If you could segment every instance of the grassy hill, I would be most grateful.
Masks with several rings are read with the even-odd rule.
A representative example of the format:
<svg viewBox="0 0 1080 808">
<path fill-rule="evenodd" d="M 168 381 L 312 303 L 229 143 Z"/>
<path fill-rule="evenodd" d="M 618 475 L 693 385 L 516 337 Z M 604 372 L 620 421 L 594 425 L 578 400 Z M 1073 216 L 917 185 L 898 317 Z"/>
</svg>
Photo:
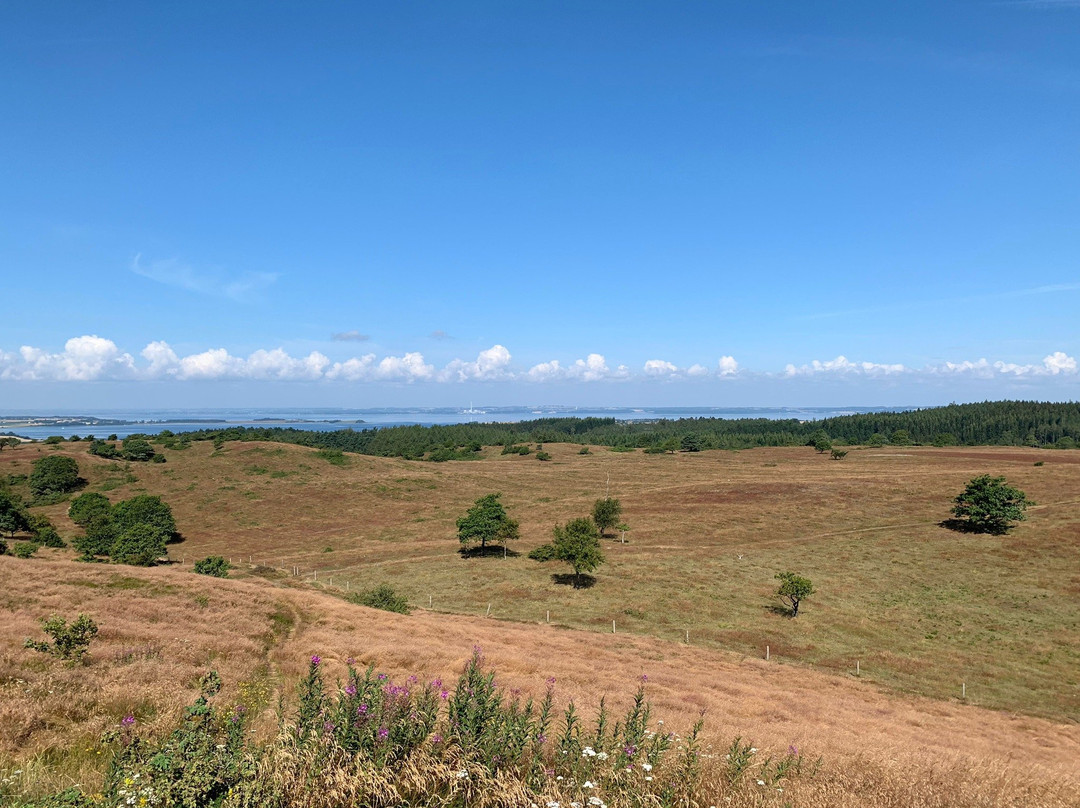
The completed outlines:
<svg viewBox="0 0 1080 808">
<path fill-rule="evenodd" d="M 561 695 L 592 703 L 603 693 L 628 697 L 639 674 L 648 673 L 658 711 L 685 728 L 706 707 L 710 737 L 718 744 L 739 733 L 781 751 L 791 744 L 824 755 L 836 793 L 895 795 L 914 775 L 957 796 L 981 782 L 993 805 L 1042 781 L 1076 796 L 1080 781 L 1080 688 L 1076 679 L 1080 616 L 1076 550 L 1080 540 L 1080 464 L 1068 453 L 1009 448 L 860 448 L 838 463 L 807 448 L 644 456 L 548 444 L 552 462 L 493 453 L 474 463 L 436 464 L 346 454 L 343 466 L 298 445 L 195 443 L 183 451 L 166 450 L 167 464 L 122 464 L 88 456 L 83 445 L 23 446 L 0 454 L 0 475 L 25 474 L 36 457 L 56 451 L 73 454 L 90 489 L 118 499 L 147 491 L 171 503 L 185 541 L 170 547 L 170 556 L 185 563 L 151 570 L 74 563 L 71 551 L 40 550 L 37 560 L 0 558 L 4 620 L 0 629 L 0 766 L 34 768 L 37 783 L 56 785 L 100 776 L 99 731 L 129 712 L 151 727 L 171 721 L 207 667 L 217 666 L 230 689 L 265 712 L 301 674 L 306 657 L 317 652 L 336 665 L 350 656 L 396 673 L 452 676 L 480 643 L 508 685 L 539 693 L 548 675 L 557 677 Z M 526 551 L 549 540 L 552 525 L 584 514 L 605 491 L 623 500 L 628 542 L 609 539 L 593 586 L 576 591 L 557 577 L 568 570 L 527 560 Z M 999 537 L 954 533 L 938 525 L 967 478 L 986 472 L 1005 475 L 1040 504 L 1010 535 Z M 511 556 L 461 557 L 453 524 L 478 495 L 500 490 L 523 535 Z M 87 668 L 63 668 L 20 648 L 43 615 L 90 612 L 103 627 Z M 369 611 L 340 600 L 342 592 L 386 582 L 422 608 L 408 617 Z M 782 568 L 808 575 L 819 589 L 796 621 L 778 613 L 770 596 Z M 190 574 L 191 561 L 214 553 L 237 561 L 240 579 L 223 581 Z M 61 504 L 43 508 L 69 537 L 76 531 Z M 1048 792 L 1029 804 L 1070 804 Z"/>
</svg>

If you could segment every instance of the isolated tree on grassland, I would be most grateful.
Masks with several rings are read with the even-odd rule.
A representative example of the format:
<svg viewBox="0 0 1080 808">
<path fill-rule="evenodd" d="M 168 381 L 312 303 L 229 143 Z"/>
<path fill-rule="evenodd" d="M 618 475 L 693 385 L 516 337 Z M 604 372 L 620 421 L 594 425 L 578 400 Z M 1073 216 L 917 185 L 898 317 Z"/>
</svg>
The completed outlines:
<svg viewBox="0 0 1080 808">
<path fill-rule="evenodd" d="M 776 574 L 775 579 L 782 581 L 776 593 L 789 607 L 793 618 L 798 616 L 800 604 L 802 600 L 811 596 L 815 591 L 811 581 L 792 572 L 781 572 Z"/>
<path fill-rule="evenodd" d="M 457 520 L 458 537 L 463 547 L 467 548 L 479 540 L 482 556 L 485 552 L 487 543 L 499 540 L 505 548 L 507 542 L 520 538 L 518 522 L 509 517 L 499 499 L 502 494 L 494 493 L 478 498 L 465 515 Z"/>
<path fill-rule="evenodd" d="M 62 455 L 55 455 L 42 458 L 34 462 L 32 471 L 29 480 L 30 489 L 35 496 L 43 496 L 51 494 L 61 494 L 74 490 L 80 482 L 78 465 L 73 458 Z"/>
<path fill-rule="evenodd" d="M 1012 522 L 1025 520 L 1024 510 L 1035 503 L 1028 499 L 1023 491 L 1007 485 L 1005 477 L 993 477 L 985 473 L 970 480 L 963 491 L 954 500 L 956 504 L 952 509 L 953 515 L 964 522 L 964 529 L 974 532 L 1002 535 L 1012 526 Z"/>
<path fill-rule="evenodd" d="M 832 448 L 831 451 L 831 460 L 843 460 L 847 456 L 848 452 L 847 450 L 843 450 Z"/>
<path fill-rule="evenodd" d="M 600 534 L 594 522 L 588 518 L 580 518 L 569 521 L 565 526 L 556 526 L 553 531 L 554 539 L 552 543 L 537 548 L 528 555 L 538 561 L 558 560 L 569 564 L 575 570 L 574 588 L 581 588 L 581 573 L 590 573 L 597 569 L 605 560 L 600 544 Z"/>
<path fill-rule="evenodd" d="M 621 502 L 615 498 L 608 497 L 596 500 L 593 507 L 592 518 L 602 537 L 609 528 L 613 528 L 618 524 L 622 511 Z"/>
<path fill-rule="evenodd" d="M 73 664 L 81 660 L 87 651 L 91 641 L 98 634 L 98 628 L 93 619 L 84 614 L 80 614 L 69 626 L 65 619 L 55 615 L 41 621 L 43 631 L 51 638 L 52 642 L 33 641 L 30 637 L 25 640 L 24 647 L 52 655 Z"/>
</svg>

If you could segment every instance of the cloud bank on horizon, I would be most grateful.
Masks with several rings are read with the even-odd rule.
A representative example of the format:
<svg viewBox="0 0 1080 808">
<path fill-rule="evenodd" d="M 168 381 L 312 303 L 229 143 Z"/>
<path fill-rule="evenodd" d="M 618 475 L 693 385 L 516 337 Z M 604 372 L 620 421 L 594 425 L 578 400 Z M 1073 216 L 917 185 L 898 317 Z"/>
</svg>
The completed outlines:
<svg viewBox="0 0 1080 808">
<path fill-rule="evenodd" d="M 58 353 L 26 345 L 11 353 L 0 348 L 0 380 L 10 382 L 187 381 L 224 381 L 376 383 L 422 383 L 519 382 L 539 384 L 554 382 L 586 383 L 636 380 L 679 381 L 750 378 L 799 379 L 895 379 L 922 380 L 963 377 L 981 379 L 1072 379 L 1080 375 L 1077 359 L 1060 350 L 1046 355 L 1041 362 L 1024 364 L 988 359 L 949 361 L 916 368 L 897 363 L 853 361 L 844 356 L 797 366 L 789 363 L 782 371 L 745 369 L 732 355 L 721 356 L 712 368 L 697 364 L 681 367 L 665 359 L 648 359 L 638 371 L 624 364 L 613 364 L 597 352 L 567 363 L 554 359 L 527 367 L 515 366 L 511 352 L 500 343 L 480 352 L 473 360 L 455 358 L 439 369 L 418 351 L 379 357 L 373 352 L 337 361 L 316 350 L 304 356 L 293 356 L 281 348 L 255 350 L 246 357 L 233 355 L 224 347 L 181 356 L 165 341 L 152 341 L 139 352 L 138 358 L 109 339 L 92 334 L 70 338 Z"/>
</svg>

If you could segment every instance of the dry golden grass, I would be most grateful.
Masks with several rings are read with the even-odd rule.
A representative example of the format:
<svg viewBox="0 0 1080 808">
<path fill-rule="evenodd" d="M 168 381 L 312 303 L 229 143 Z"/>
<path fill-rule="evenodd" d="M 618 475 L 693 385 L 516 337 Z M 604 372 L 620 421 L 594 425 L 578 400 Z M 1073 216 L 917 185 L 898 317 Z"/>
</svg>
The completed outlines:
<svg viewBox="0 0 1080 808">
<path fill-rule="evenodd" d="M 684 729 L 706 710 L 708 753 L 718 755 L 735 734 L 782 755 L 790 743 L 811 756 L 825 755 L 827 765 L 821 778 L 798 787 L 799 805 L 1070 805 L 1080 800 L 1080 730 L 1076 727 L 969 706 L 887 694 L 864 683 L 819 672 L 646 637 L 582 633 L 554 627 L 422 612 L 408 617 L 365 609 L 321 593 L 258 581 L 207 579 L 177 567 L 149 570 L 73 564 L 55 552 L 39 560 L 0 559 L 6 619 L 0 629 L 0 758 L 31 773 L 34 791 L 80 783 L 93 787 L 100 775 L 97 736 L 130 713 L 148 730 L 167 725 L 196 694 L 198 676 L 213 665 L 226 679 L 225 699 L 252 699 L 252 690 L 262 690 L 263 732 L 272 729 L 272 709 L 282 688 L 287 689 L 304 673 L 308 656 L 319 652 L 330 675 L 342 674 L 347 657 L 374 663 L 396 677 L 415 672 L 451 680 L 478 644 L 504 686 L 542 694 L 547 676 L 556 676 L 558 698 L 592 706 L 605 693 L 615 708 L 626 707 L 639 676 L 646 672 L 656 715 L 672 728 Z M 93 614 L 102 628 L 86 666 L 72 668 L 21 647 L 24 636 L 38 636 L 36 619 L 52 612 Z M 128 649 L 153 648 L 155 652 L 131 659 Z"/>
<path fill-rule="evenodd" d="M 41 784 L 95 777 L 97 734 L 129 712 L 162 726 L 193 696 L 196 679 L 212 663 L 234 693 L 271 707 L 276 690 L 299 678 L 308 655 L 373 661 L 393 674 L 455 675 L 476 643 L 483 646 L 503 682 L 535 693 L 554 674 L 561 694 L 591 704 L 605 692 L 628 698 L 638 675 L 649 673 L 652 700 L 668 722 L 684 728 L 706 707 L 710 737 L 724 744 L 737 733 L 782 752 L 790 744 L 827 758 L 830 777 L 799 796 L 799 805 L 1080 805 L 1080 685 L 1080 573 L 1075 561 L 1080 538 L 1080 453 L 1014 449 L 861 449 L 837 463 L 804 448 L 647 457 L 548 444 L 554 462 L 488 453 L 482 461 L 436 464 L 354 456 L 338 468 L 299 446 L 229 443 L 222 452 L 200 442 L 185 451 L 167 451 L 167 465 L 132 464 L 137 482 L 123 483 L 123 466 L 87 456 L 78 444 L 55 450 L 29 445 L 0 454 L 0 474 L 28 472 L 33 459 L 48 451 L 73 452 L 93 489 L 118 499 L 144 492 L 160 494 L 172 505 L 186 541 L 169 549 L 174 558 L 219 554 L 275 567 L 319 570 L 319 584 L 242 567 L 243 580 L 218 581 L 191 575 L 189 566 L 146 570 L 74 563 L 68 551 L 40 551 L 41 560 L 0 559 L 0 757 L 37 766 Z M 551 580 L 558 567 L 530 562 L 523 553 L 548 540 L 553 523 L 586 514 L 609 478 L 632 528 L 626 545 L 611 540 L 594 588 L 576 591 Z M 937 526 L 966 480 L 979 473 L 1003 474 L 1041 504 L 1006 538 L 957 534 Z M 461 559 L 453 522 L 478 496 L 497 490 L 522 527 L 521 558 Z M 42 616 L 88 612 L 103 626 L 88 667 L 69 669 L 20 647 Z M 364 610 L 317 591 L 333 576 L 335 589 L 388 582 L 424 606 L 432 594 L 435 609 L 405 617 Z M 771 610 L 772 573 L 788 567 L 812 578 L 819 590 L 796 621 Z M 71 536 L 63 504 L 43 509 Z M 961 681 L 968 683 L 968 704 L 958 700 Z M 851 674 L 860 659 L 863 681 Z"/>
<path fill-rule="evenodd" d="M 390 583 L 417 604 L 469 615 L 491 611 L 495 618 L 552 622 L 583 629 L 609 632 L 614 618 L 619 630 L 677 640 L 689 631 L 692 644 L 763 656 L 767 644 L 772 656 L 849 676 L 858 660 L 864 679 L 892 688 L 938 698 L 956 698 L 965 682 L 971 703 L 1057 718 L 1080 717 L 1080 572 L 1075 562 L 1080 532 L 1080 453 L 1016 448 L 856 448 L 840 463 L 805 448 L 651 456 L 607 452 L 578 456 L 577 447 L 548 444 L 553 463 L 488 451 L 482 461 L 436 464 L 349 455 L 347 467 L 334 467 L 308 449 L 289 445 L 230 443 L 221 451 L 199 442 L 186 451 L 167 451 L 167 465 L 132 464 L 137 481 L 107 491 L 114 500 L 141 492 L 160 493 L 172 505 L 187 541 L 170 549 L 173 557 L 192 559 L 213 554 L 319 575 L 320 583 L 355 588 Z M 552 579 L 566 568 L 530 562 L 523 554 L 550 538 L 551 525 L 585 513 L 609 487 L 623 501 L 630 542 L 606 541 L 608 559 L 590 590 L 577 591 Z M 938 526 L 964 482 L 979 473 L 1003 474 L 1041 504 L 1008 537 L 956 534 Z M 454 522 L 479 495 L 497 490 L 522 529 L 518 558 L 461 559 Z M 812 578 L 819 590 L 796 621 L 775 612 L 773 574 L 788 568 Z M 110 487 L 123 479 L 123 465 L 90 457 L 78 444 L 58 449 L 77 457 L 93 491 Z M 28 471 L 33 458 L 56 449 L 27 445 L 0 455 L 0 471 Z M 75 531 L 60 505 L 45 509 L 69 536 Z"/>
</svg>

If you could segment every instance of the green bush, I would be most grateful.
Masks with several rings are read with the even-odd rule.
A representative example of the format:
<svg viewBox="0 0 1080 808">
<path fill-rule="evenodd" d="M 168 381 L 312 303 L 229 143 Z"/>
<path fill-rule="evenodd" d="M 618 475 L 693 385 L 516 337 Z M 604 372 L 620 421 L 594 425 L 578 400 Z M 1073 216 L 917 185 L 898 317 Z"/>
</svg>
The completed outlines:
<svg viewBox="0 0 1080 808">
<path fill-rule="evenodd" d="M 119 563 L 138 566 L 153 566 L 161 556 L 167 555 L 166 542 L 166 535 L 153 524 L 139 523 L 121 530 L 109 550 L 109 555 L 115 563 Z"/>
<path fill-rule="evenodd" d="M 28 529 L 33 536 L 36 543 L 49 548 L 62 548 L 67 545 L 60 536 L 55 527 L 48 518 L 40 514 L 33 514 L 28 517 Z"/>
<path fill-rule="evenodd" d="M 588 446 L 582 446 L 578 453 L 580 455 L 587 455 L 591 454 L 591 452 Z"/>
<path fill-rule="evenodd" d="M 13 554 L 20 559 L 28 559 L 34 556 L 39 547 L 40 546 L 32 542 L 16 542 L 13 548 Z"/>
<path fill-rule="evenodd" d="M 118 459 L 121 455 L 113 443 L 100 440 L 93 440 L 90 445 L 88 451 L 89 454 L 108 459 Z"/>
<path fill-rule="evenodd" d="M 7 544 L 4 540 L 0 539 L 0 556 L 7 554 L 8 549 Z"/>
<path fill-rule="evenodd" d="M 155 451 L 149 441 L 140 436 L 129 436 L 122 441 L 122 446 L 121 453 L 124 458 L 131 461 L 150 461 L 155 455 Z"/>
<path fill-rule="evenodd" d="M 84 614 L 80 614 L 69 626 L 66 620 L 56 615 L 41 620 L 42 630 L 51 638 L 51 642 L 34 641 L 29 637 L 24 642 L 24 647 L 46 653 L 72 663 L 81 661 L 88 649 L 91 641 L 98 634 L 98 627 L 90 617 Z"/>
<path fill-rule="evenodd" d="M 64 494 L 76 489 L 81 483 L 78 466 L 73 458 L 62 455 L 55 455 L 42 458 L 34 462 L 29 481 L 31 492 L 37 497 L 43 497 L 51 495 Z"/>
<path fill-rule="evenodd" d="M 332 465 L 339 466 L 345 466 L 347 463 L 347 459 L 341 450 L 333 449 L 322 449 L 316 452 L 316 456 L 327 461 Z"/>
<path fill-rule="evenodd" d="M 535 458 L 539 461 L 550 461 L 553 457 L 545 451 L 538 451 Z"/>
<path fill-rule="evenodd" d="M 397 594 L 388 584 L 382 584 L 372 589 L 352 594 L 348 599 L 354 603 L 368 607 L 403 614 L 410 614 L 411 610 L 406 596 Z"/>
<path fill-rule="evenodd" d="M 156 453 L 151 457 L 151 462 L 156 463 L 163 463 L 167 462 L 166 457 L 162 454 Z"/>
<path fill-rule="evenodd" d="M 112 505 L 108 498 L 99 493 L 91 492 L 79 495 L 72 500 L 68 510 L 68 516 L 76 524 L 84 528 L 97 516 L 108 515 L 111 511 Z"/>
<path fill-rule="evenodd" d="M 61 436 L 55 435 L 47 437 L 43 442 L 47 445 L 56 445 L 64 442 L 64 438 Z"/>
<path fill-rule="evenodd" d="M 112 516 L 121 532 L 142 523 L 156 528 L 170 542 L 177 534 L 176 524 L 170 506 L 158 496 L 142 494 L 118 503 L 112 509 Z"/>
<path fill-rule="evenodd" d="M 198 574 L 221 578 L 227 578 L 231 565 L 226 559 L 220 556 L 210 556 L 196 562 L 194 566 L 194 572 Z"/>
<path fill-rule="evenodd" d="M 27 530 L 29 523 L 29 517 L 21 500 L 17 495 L 4 489 L 0 488 L 0 532 L 6 533 L 11 536 L 20 531 Z"/>
</svg>

